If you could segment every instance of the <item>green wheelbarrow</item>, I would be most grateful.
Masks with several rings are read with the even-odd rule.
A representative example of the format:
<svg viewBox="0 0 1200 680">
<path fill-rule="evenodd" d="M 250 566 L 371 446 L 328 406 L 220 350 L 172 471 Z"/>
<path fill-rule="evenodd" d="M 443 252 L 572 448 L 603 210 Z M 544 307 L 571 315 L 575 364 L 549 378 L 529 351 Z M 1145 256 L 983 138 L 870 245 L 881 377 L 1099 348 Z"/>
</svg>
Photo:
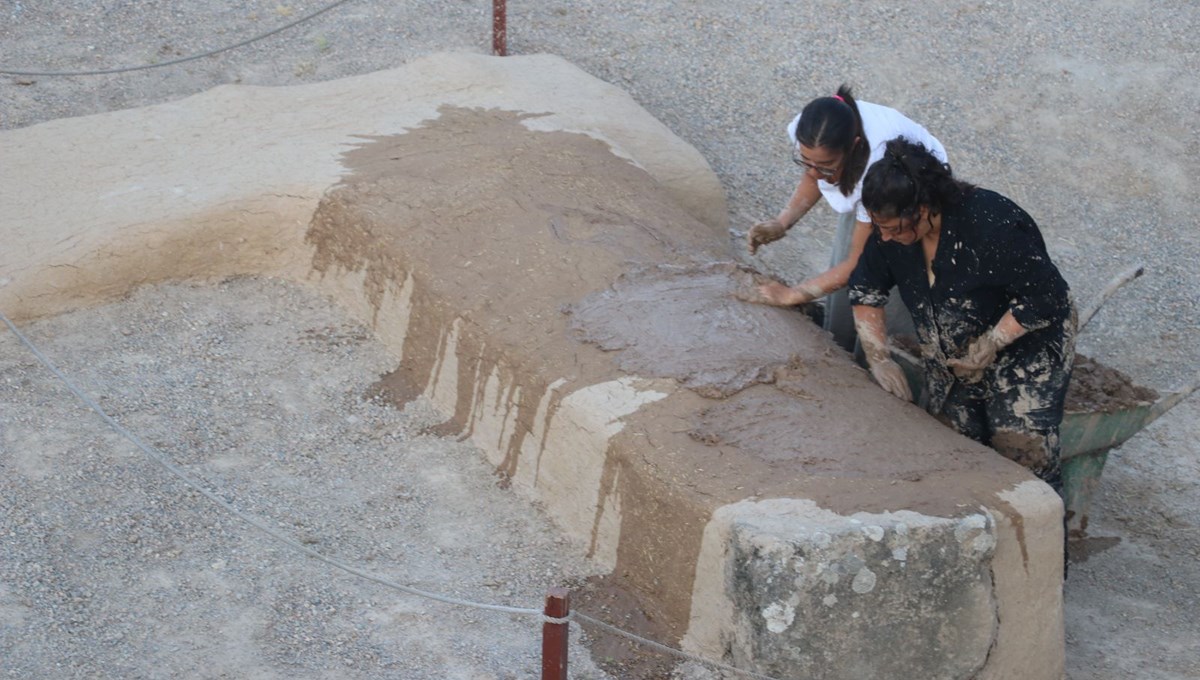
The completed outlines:
<svg viewBox="0 0 1200 680">
<path fill-rule="evenodd" d="M 1086 412 L 1066 411 L 1060 430 L 1064 491 L 1068 535 L 1074 539 L 1086 536 L 1090 505 L 1110 450 L 1120 445 L 1168 411 L 1200 387 L 1200 374 L 1189 383 L 1176 390 L 1162 395 L 1152 402 L 1138 404 L 1111 412 Z"/>
</svg>

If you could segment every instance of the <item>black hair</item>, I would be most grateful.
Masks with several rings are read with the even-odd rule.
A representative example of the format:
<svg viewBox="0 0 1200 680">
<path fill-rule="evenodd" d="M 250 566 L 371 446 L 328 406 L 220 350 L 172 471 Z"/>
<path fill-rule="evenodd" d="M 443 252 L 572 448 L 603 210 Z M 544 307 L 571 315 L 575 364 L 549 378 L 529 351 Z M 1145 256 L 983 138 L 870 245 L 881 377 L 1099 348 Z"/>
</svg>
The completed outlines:
<svg viewBox="0 0 1200 680">
<path fill-rule="evenodd" d="M 946 207 L 958 204 L 975 189 L 974 185 L 955 179 L 949 164 L 943 162 L 921 143 L 912 142 L 903 137 L 898 137 L 887 142 L 883 157 L 870 166 L 863 181 L 862 204 L 866 210 L 883 218 L 902 217 L 910 218 L 918 214 L 922 207 L 926 207 L 931 215 L 939 215 Z"/>
<path fill-rule="evenodd" d="M 870 145 L 865 134 L 859 109 L 849 86 L 843 84 L 838 88 L 836 96 L 816 98 L 807 104 L 802 111 L 795 135 L 798 143 L 811 148 L 821 147 L 840 152 L 843 156 L 843 170 L 837 186 L 843 195 L 850 196 L 864 172 L 870 151 Z"/>
</svg>

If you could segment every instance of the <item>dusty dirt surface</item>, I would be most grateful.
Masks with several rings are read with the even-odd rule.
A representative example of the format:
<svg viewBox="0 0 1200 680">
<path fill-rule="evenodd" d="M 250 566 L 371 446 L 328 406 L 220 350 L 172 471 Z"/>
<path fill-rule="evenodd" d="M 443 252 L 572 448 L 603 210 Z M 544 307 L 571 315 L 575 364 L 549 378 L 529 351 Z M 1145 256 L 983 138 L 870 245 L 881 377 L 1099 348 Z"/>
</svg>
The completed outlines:
<svg viewBox="0 0 1200 680">
<path fill-rule="evenodd" d="M 685 11 L 665 11 L 660 1 L 578 2 L 509 3 L 509 43 L 512 53 L 554 52 L 624 89 L 707 157 L 729 191 L 732 225 L 739 230 L 778 211 L 796 179 L 782 130 L 804 101 L 849 81 L 864 100 L 893 105 L 924 124 L 945 143 L 957 173 L 1012 197 L 1038 220 L 1050 250 L 1082 304 L 1133 261 L 1145 262 L 1148 274 L 1113 298 L 1080 336 L 1079 349 L 1162 393 L 1188 381 L 1200 366 L 1200 269 L 1195 267 L 1200 235 L 1193 225 L 1200 152 L 1195 113 L 1200 107 L 1199 55 L 1194 48 L 1200 7 L 1189 0 L 1148 3 L 1038 2 L 917 3 L 905 7 L 831 2 L 692 2 Z M 1068 674 L 1073 680 L 1178 680 L 1200 676 L 1200 626 L 1192 612 L 1200 608 L 1200 532 L 1195 515 L 1200 499 L 1200 405 L 1194 395 L 1110 455 L 1086 542 L 1075 546 L 1078 559 L 1066 586 Z M 296 29 L 239 50 L 174 67 L 92 77 L 0 76 L 0 128 L 173 100 L 226 83 L 282 86 L 394 67 L 417 56 L 448 49 L 488 52 L 488 3 L 357 0 Z M 67 70 L 150 64 L 242 40 L 318 8 L 319 2 L 199 0 L 136 3 L 76 0 L 42 3 L 0 1 L 0 69 Z M 755 262 L 794 282 L 826 262 L 833 220 L 819 209 Z"/>
</svg>

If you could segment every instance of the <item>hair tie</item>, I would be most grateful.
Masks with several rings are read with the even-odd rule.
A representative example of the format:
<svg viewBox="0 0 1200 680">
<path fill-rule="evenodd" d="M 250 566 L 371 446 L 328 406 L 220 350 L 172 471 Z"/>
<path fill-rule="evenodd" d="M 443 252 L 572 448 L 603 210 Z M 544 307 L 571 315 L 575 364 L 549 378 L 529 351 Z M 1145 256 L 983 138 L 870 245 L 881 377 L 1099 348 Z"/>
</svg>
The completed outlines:
<svg viewBox="0 0 1200 680">
<path fill-rule="evenodd" d="M 845 103 L 845 101 L 842 96 L 836 94 L 832 97 L 843 103 Z"/>
</svg>

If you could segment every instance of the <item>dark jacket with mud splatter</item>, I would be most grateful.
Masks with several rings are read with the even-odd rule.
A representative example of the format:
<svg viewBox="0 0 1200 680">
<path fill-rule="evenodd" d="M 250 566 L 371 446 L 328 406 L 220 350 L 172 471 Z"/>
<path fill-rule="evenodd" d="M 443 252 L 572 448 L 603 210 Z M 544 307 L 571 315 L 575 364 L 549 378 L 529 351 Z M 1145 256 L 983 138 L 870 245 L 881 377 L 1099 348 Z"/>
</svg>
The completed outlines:
<svg viewBox="0 0 1200 680">
<path fill-rule="evenodd" d="M 1036 223 L 1022 208 L 998 193 L 976 188 L 961 204 L 944 207 L 939 242 L 932 265 L 934 284 L 928 283 L 921 243 L 906 246 L 895 242 L 885 242 L 874 232 L 869 238 L 850 281 L 850 300 L 853 305 L 883 306 L 894 284 L 913 317 L 925 365 L 929 411 L 937 414 L 955 379 L 945 363 L 948 358 L 962 355 L 970 341 L 991 329 L 1009 309 L 1028 333 L 1000 352 L 993 367 L 987 371 L 988 385 L 1024 383 L 1061 382 L 1057 373 L 1070 368 L 1071 358 L 1062 356 L 1073 346 L 1074 320 L 1068 285 L 1050 259 Z"/>
</svg>

